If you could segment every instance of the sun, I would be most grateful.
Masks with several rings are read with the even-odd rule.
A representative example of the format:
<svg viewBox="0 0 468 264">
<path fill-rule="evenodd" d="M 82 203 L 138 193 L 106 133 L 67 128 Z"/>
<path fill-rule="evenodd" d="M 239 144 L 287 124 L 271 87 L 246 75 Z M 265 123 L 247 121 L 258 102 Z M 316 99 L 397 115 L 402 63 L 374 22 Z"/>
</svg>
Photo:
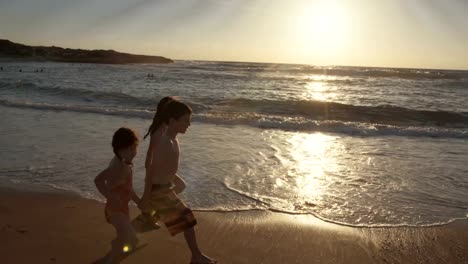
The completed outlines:
<svg viewBox="0 0 468 264">
<path fill-rule="evenodd" d="M 320 0 L 318 1 L 312 2 L 303 8 L 297 16 L 297 19 L 295 23 L 297 42 L 300 48 L 304 54 L 316 53 L 318 52 L 326 56 L 330 56 L 339 54 L 342 48 L 347 44 L 349 29 L 349 19 L 347 10 L 342 1 L 338 0 Z"/>
</svg>

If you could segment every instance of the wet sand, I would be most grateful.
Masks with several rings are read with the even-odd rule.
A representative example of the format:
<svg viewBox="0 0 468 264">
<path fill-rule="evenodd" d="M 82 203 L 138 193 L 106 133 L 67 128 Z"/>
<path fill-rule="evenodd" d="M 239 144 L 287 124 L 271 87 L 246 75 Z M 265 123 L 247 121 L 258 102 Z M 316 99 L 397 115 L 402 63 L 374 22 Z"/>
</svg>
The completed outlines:
<svg viewBox="0 0 468 264">
<path fill-rule="evenodd" d="M 257 211 L 235 212 L 200 212 L 194 212 L 199 222 L 196 228 L 199 244 L 204 252 L 223 263 L 268 264 L 305 263 L 468 263 L 468 221 L 459 221 L 448 225 L 433 227 L 358 228 L 343 226 L 325 222 L 311 216 L 295 215 Z M 11 188 L 0 188 L 0 263 L 91 263 L 104 255 L 110 247 L 110 242 L 114 237 L 114 230 L 104 219 L 103 204 L 93 200 L 85 199 L 71 193 L 57 192 L 39 192 L 28 190 L 18 190 Z M 127 258 L 121 263 L 189 263 L 190 255 L 182 235 L 171 237 L 164 227 L 153 232 L 141 234 L 139 239 L 148 245 Z M 137 216 L 138 210 L 133 206 L 130 213 Z"/>
</svg>

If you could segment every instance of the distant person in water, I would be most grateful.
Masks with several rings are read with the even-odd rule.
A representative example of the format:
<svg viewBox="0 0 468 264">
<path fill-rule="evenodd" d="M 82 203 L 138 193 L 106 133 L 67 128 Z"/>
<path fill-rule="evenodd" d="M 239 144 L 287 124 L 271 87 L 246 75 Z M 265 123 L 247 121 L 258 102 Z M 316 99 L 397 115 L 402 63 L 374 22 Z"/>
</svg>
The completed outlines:
<svg viewBox="0 0 468 264">
<path fill-rule="evenodd" d="M 168 97 L 161 100 L 152 123 L 147 134 L 151 136 L 151 140 L 146 163 L 146 167 L 145 190 L 139 206 L 143 213 L 138 217 L 144 222 L 146 217 L 151 217 L 153 222 L 160 220 L 165 224 L 172 236 L 183 232 L 186 241 L 192 253 L 191 263 L 196 264 L 212 264 L 217 262 L 203 254 L 199 248 L 196 239 L 194 228 L 197 222 L 192 212 L 180 199 L 177 194 L 185 188 L 185 184 L 177 174 L 179 162 L 179 144 L 177 140 L 177 135 L 185 133 L 190 125 L 192 110 L 187 105 L 172 98 Z"/>
<path fill-rule="evenodd" d="M 129 253 L 134 250 L 138 241 L 134 230 L 130 223 L 129 210 L 128 202 L 132 199 L 136 204 L 140 204 L 140 199 L 133 190 L 132 177 L 133 159 L 137 153 L 138 139 L 136 135 L 131 129 L 125 128 L 119 128 L 115 133 L 112 140 L 112 144 L 114 155 L 108 167 L 99 174 L 95 179 L 95 184 L 100 193 L 106 198 L 105 215 L 107 222 L 113 225 L 116 231 L 117 235 L 116 239 L 111 242 L 112 247 L 110 251 L 103 260 L 103 263 L 119 263 Z"/>
</svg>

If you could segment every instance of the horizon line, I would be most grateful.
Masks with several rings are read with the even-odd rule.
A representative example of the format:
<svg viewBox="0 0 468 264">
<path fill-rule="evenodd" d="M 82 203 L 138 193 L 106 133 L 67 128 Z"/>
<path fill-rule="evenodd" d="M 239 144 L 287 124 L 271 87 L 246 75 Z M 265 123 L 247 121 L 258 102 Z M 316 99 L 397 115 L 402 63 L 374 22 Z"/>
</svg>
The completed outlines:
<svg viewBox="0 0 468 264">
<path fill-rule="evenodd" d="M 283 62 L 261 61 L 243 61 L 241 60 L 237 61 L 233 60 L 213 59 L 201 59 L 171 58 L 164 55 L 157 55 L 144 53 L 138 54 L 132 53 L 125 51 L 118 51 L 113 49 L 107 48 L 108 49 L 102 48 L 87 49 L 81 48 L 67 48 L 70 49 L 95 50 L 111 50 L 122 53 L 127 53 L 135 55 L 156 56 L 160 56 L 171 59 L 175 61 L 189 61 L 212 62 L 239 63 L 269 64 L 277 64 L 300 65 L 304 65 L 316 67 L 324 67 L 322 68 L 331 67 L 344 67 L 367 68 L 375 68 L 398 69 L 418 70 L 453 71 L 468 71 L 468 67 L 466 68 L 443 68 L 419 67 L 391 66 L 360 65 L 331 64 L 327 65 L 318 65 L 310 63 Z M 29 46 L 52 47 L 57 47 L 67 49 L 66 47 L 61 47 L 53 45 L 50 46 L 38 44 L 40 45 L 18 43 L 6 38 L 1 39 L 2 40 L 6 40 L 17 44 Z"/>
</svg>

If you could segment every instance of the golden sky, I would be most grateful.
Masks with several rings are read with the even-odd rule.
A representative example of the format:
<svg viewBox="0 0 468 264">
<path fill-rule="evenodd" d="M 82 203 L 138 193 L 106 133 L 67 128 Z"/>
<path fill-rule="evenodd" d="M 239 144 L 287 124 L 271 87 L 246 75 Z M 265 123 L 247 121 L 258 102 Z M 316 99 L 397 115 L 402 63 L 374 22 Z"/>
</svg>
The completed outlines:
<svg viewBox="0 0 468 264">
<path fill-rule="evenodd" d="M 257 0 L 79 0 L 46 0 L 40 1 L 30 0 L 0 1 L 0 24 L 5 25 L 0 28 L 0 38 L 31 45 L 53 45 L 72 48 L 109 49 L 140 54 L 161 55 L 175 59 L 302 63 L 316 65 L 340 65 L 462 69 L 468 69 L 468 1 L 459 0 Z"/>
</svg>

